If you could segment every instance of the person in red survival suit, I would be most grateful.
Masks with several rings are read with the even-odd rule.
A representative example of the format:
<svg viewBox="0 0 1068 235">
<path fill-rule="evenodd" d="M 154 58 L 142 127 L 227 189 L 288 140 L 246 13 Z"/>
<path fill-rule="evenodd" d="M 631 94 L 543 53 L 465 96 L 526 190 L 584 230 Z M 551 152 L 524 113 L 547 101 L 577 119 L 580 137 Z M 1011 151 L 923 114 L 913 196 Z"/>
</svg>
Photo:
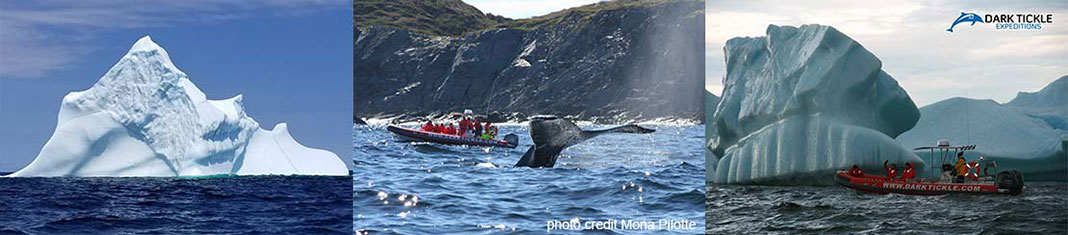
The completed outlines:
<svg viewBox="0 0 1068 235">
<path fill-rule="evenodd" d="M 886 170 L 887 174 L 887 176 L 886 174 L 887 179 L 891 179 L 895 178 L 898 174 L 897 172 L 897 168 L 896 164 L 890 164 L 889 168 L 887 165 L 888 161 L 884 161 L 884 170 Z"/>
<path fill-rule="evenodd" d="M 457 130 L 453 124 L 451 122 L 448 127 L 446 129 L 446 134 L 455 135 L 457 134 Z"/>
<path fill-rule="evenodd" d="M 446 129 L 447 128 L 443 125 L 445 124 L 437 124 L 439 125 L 435 125 L 435 132 L 438 133 L 445 133 Z"/>
<path fill-rule="evenodd" d="M 461 137 L 465 137 L 467 133 L 471 128 L 472 124 L 471 120 L 467 117 L 465 116 L 459 123 L 459 136 Z"/>
<path fill-rule="evenodd" d="M 863 172 L 862 171 L 858 165 L 853 165 L 848 172 L 848 174 L 855 177 L 859 177 L 863 176 Z"/>
<path fill-rule="evenodd" d="M 472 137 L 477 138 L 482 135 L 483 131 L 483 127 L 481 123 L 476 119 L 473 123 L 474 135 L 474 136 Z"/>
<path fill-rule="evenodd" d="M 901 177 L 900 180 L 905 181 L 911 180 L 911 179 L 915 177 L 915 169 L 914 171 L 915 164 L 913 163 L 906 163 L 906 168 L 903 172 Z"/>
<path fill-rule="evenodd" d="M 422 127 L 422 131 L 429 132 L 433 132 L 434 128 L 434 123 L 433 125 L 432 121 L 428 120 Z"/>
</svg>

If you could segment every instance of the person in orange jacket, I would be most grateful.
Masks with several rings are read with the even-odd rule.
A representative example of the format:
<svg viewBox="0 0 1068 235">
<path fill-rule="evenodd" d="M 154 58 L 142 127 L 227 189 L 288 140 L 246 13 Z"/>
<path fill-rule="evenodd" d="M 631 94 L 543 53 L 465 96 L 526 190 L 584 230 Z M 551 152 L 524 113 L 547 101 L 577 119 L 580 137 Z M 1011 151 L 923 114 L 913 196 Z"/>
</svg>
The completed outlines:
<svg viewBox="0 0 1068 235">
<path fill-rule="evenodd" d="M 454 125 L 455 124 L 450 123 L 448 127 L 446 129 L 446 134 L 455 135 L 457 134 L 457 130 Z"/>
<path fill-rule="evenodd" d="M 967 169 L 968 169 L 965 157 L 964 156 L 964 152 L 958 152 L 957 155 L 958 158 L 956 163 L 954 167 L 956 174 L 956 178 L 954 182 L 959 183 L 960 183 L 964 182 L 965 176 L 967 173 Z"/>
</svg>

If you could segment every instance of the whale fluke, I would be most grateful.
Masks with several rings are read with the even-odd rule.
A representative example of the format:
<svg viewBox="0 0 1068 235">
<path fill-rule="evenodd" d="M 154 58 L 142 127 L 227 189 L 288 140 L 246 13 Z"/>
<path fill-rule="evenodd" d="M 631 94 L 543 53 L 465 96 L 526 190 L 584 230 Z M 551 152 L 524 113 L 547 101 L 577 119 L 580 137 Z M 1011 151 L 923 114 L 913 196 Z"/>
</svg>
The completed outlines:
<svg viewBox="0 0 1068 235">
<path fill-rule="evenodd" d="M 586 140 L 603 134 L 614 133 L 639 133 L 639 134 L 656 132 L 655 130 L 646 128 L 632 124 L 597 130 L 583 130 L 571 121 L 553 116 L 533 116 L 529 123 L 530 134 L 534 145 L 530 147 L 520 160 L 516 163 L 515 167 L 525 166 L 526 167 L 553 167 L 558 156 L 565 148 L 578 144 Z"/>
</svg>

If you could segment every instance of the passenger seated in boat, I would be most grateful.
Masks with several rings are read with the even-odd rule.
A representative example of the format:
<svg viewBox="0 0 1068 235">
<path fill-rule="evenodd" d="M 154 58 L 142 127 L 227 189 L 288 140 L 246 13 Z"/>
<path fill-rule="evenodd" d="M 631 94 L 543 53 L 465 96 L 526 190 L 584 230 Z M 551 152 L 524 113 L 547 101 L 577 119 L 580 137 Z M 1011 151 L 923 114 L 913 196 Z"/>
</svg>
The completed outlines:
<svg viewBox="0 0 1068 235">
<path fill-rule="evenodd" d="M 888 160 L 886 161 L 884 161 L 884 171 L 885 169 L 887 173 L 886 178 L 888 179 L 892 179 L 898 176 L 896 163 L 895 164 L 891 164 L 889 165 L 891 166 L 887 167 Z"/>
<path fill-rule="evenodd" d="M 429 132 L 434 132 L 434 123 L 433 125 L 432 121 L 428 120 L 422 127 L 422 131 Z"/>
<path fill-rule="evenodd" d="M 906 163 L 906 168 L 903 172 L 901 177 L 900 180 L 904 181 L 908 181 L 914 178 L 915 176 L 915 169 L 914 171 L 915 164 L 913 163 Z"/>
<path fill-rule="evenodd" d="M 483 128 L 481 123 L 477 120 L 475 120 L 473 124 L 474 133 L 474 137 L 481 137 L 481 136 L 483 133 Z"/>
<path fill-rule="evenodd" d="M 446 130 L 446 134 L 452 135 L 456 135 L 457 133 L 457 131 L 454 125 L 455 124 L 450 123 Z"/>
<path fill-rule="evenodd" d="M 963 183 L 967 172 L 967 164 L 962 152 L 958 152 L 957 156 L 958 158 L 956 163 L 954 167 L 956 173 L 954 182 L 959 183 Z"/>
<path fill-rule="evenodd" d="M 862 171 L 858 165 L 853 165 L 848 172 L 850 176 L 859 177 L 863 176 L 863 172 Z"/>
<path fill-rule="evenodd" d="M 494 139 L 496 136 L 498 132 L 498 128 L 497 130 L 496 126 L 492 126 L 488 121 L 485 125 L 484 130 L 490 135 L 490 139 Z"/>
<path fill-rule="evenodd" d="M 978 161 L 983 163 L 983 174 L 984 176 L 988 176 L 990 175 L 988 171 L 989 171 L 990 168 L 997 168 L 996 162 L 990 161 L 991 162 L 984 161 L 984 159 L 981 155 Z"/>
<path fill-rule="evenodd" d="M 444 124 L 437 124 L 435 128 L 435 132 L 444 134 L 446 132 L 446 128 Z"/>
<path fill-rule="evenodd" d="M 491 126 L 487 123 L 484 128 L 484 132 L 481 136 L 482 139 L 488 140 L 492 140 L 495 138 L 497 130 L 496 127 Z"/>
</svg>

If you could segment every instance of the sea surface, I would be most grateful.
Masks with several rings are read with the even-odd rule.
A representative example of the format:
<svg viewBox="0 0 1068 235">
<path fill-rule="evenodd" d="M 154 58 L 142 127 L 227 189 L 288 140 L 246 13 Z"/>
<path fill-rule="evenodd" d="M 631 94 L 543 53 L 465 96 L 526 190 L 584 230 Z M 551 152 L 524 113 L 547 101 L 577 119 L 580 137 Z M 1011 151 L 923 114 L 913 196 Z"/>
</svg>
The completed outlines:
<svg viewBox="0 0 1068 235">
<path fill-rule="evenodd" d="M 1027 184 L 1023 194 L 1017 196 L 1001 195 L 956 195 L 926 196 L 861 194 L 839 186 L 764 186 L 708 185 L 707 192 L 706 232 L 710 234 L 740 234 L 819 233 L 914 234 L 1068 234 L 1068 182 L 1036 182 Z"/>
<path fill-rule="evenodd" d="M 251 234 L 351 234 L 351 182 L 349 177 L 310 177 L 264 176 L 190 179 L 137 177 L 133 178 L 103 177 L 95 178 L 0 178 L 0 234 Z"/>
<path fill-rule="evenodd" d="M 436 144 L 398 142 L 383 126 L 357 125 L 353 127 L 355 149 L 353 183 L 354 229 L 359 232 L 412 234 L 463 233 L 547 233 L 547 221 L 555 220 L 587 222 L 617 220 L 615 227 L 622 228 L 622 220 L 683 223 L 687 221 L 696 225 L 689 230 L 680 225 L 673 230 L 653 228 L 603 231 L 607 233 L 686 234 L 702 233 L 704 226 L 704 157 L 701 145 L 704 131 L 702 126 L 642 125 L 658 130 L 651 134 L 616 134 L 602 135 L 564 150 L 553 168 L 512 167 L 532 144 L 526 125 L 501 126 L 500 134 L 515 133 L 520 136 L 520 144 L 516 149 L 452 146 Z M 584 130 L 609 126 L 581 125 Z M 554 230 L 553 233 L 575 233 L 575 230 Z"/>
</svg>

